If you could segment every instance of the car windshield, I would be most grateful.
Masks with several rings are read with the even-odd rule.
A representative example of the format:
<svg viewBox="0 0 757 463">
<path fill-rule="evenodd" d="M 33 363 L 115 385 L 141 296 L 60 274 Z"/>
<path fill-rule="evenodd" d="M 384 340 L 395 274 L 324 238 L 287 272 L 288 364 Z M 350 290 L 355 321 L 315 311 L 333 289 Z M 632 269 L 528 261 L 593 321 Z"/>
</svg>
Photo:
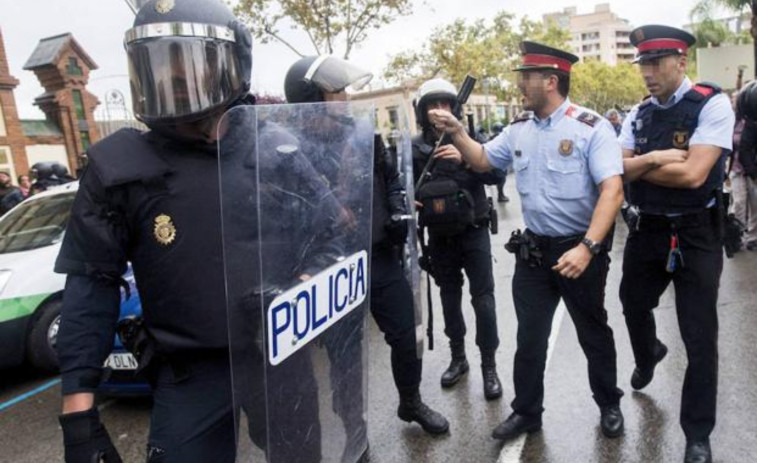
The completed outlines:
<svg viewBox="0 0 757 463">
<path fill-rule="evenodd" d="M 25 251 L 55 244 L 61 240 L 68 220 L 71 207 L 76 193 L 72 192 L 28 200 L 12 210 L 0 220 L 0 254 Z"/>
</svg>

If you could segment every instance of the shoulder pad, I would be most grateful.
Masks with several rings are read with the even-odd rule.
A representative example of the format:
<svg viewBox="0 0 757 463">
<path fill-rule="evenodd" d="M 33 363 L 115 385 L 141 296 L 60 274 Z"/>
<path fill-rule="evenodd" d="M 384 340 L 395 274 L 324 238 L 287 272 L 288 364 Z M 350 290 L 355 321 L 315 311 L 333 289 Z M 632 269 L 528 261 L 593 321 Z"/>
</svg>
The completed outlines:
<svg viewBox="0 0 757 463">
<path fill-rule="evenodd" d="M 433 151 L 434 147 L 425 142 L 422 134 L 418 134 L 411 139 L 411 143 L 414 153 L 417 149 L 417 152 L 424 156 L 430 155 Z"/>
<path fill-rule="evenodd" d="M 651 94 L 649 94 L 644 97 L 640 103 L 639 102 L 638 108 L 641 109 L 650 105 L 651 103 L 652 105 Z"/>
<path fill-rule="evenodd" d="M 170 172 L 169 166 L 155 151 L 155 146 L 145 139 L 145 133 L 133 128 L 125 128 L 114 133 L 90 147 L 87 152 L 92 166 L 97 173 L 104 187 L 111 187 L 133 182 L 160 177 Z"/>
<path fill-rule="evenodd" d="M 715 84 L 705 83 L 700 83 L 693 86 L 684 96 L 684 98 L 691 100 L 695 102 L 701 102 L 707 99 L 720 93 L 721 91 L 720 87 Z"/>
<path fill-rule="evenodd" d="M 600 116 L 587 111 L 584 111 L 577 116 L 576 119 L 577 120 L 590 126 L 593 127 L 601 120 Z"/>
<path fill-rule="evenodd" d="M 714 83 L 710 82 L 702 82 L 695 84 L 692 88 L 703 95 L 708 96 L 713 93 L 717 94 L 722 92 L 722 88 L 718 85 Z"/>
<path fill-rule="evenodd" d="M 527 121 L 532 119 L 533 117 L 533 113 L 529 111 L 524 111 L 517 115 L 515 119 L 510 124 L 514 124 Z"/>
</svg>

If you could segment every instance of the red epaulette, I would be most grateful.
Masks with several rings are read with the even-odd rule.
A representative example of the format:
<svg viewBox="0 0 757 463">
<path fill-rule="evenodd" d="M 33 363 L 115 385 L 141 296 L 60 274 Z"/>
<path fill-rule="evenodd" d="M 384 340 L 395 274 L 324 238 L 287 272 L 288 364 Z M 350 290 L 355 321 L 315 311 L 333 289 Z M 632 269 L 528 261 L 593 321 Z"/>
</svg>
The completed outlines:
<svg viewBox="0 0 757 463">
<path fill-rule="evenodd" d="M 692 87 L 692 89 L 699 93 L 703 96 L 706 97 L 711 95 L 715 90 L 711 87 L 697 84 Z"/>
</svg>

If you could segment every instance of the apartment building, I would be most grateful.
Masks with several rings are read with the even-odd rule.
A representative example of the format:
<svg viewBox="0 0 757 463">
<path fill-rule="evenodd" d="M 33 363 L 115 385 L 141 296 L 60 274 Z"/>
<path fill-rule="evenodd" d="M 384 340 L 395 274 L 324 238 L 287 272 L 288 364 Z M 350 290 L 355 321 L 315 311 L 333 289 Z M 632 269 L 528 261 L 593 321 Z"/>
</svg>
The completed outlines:
<svg viewBox="0 0 757 463">
<path fill-rule="evenodd" d="M 636 51 L 630 42 L 630 33 L 634 28 L 627 20 L 620 18 L 610 10 L 610 4 L 596 4 L 594 12 L 585 14 L 578 14 L 576 7 L 567 7 L 563 11 L 543 15 L 543 21 L 545 25 L 553 24 L 570 32 L 573 51 L 582 61 L 589 60 L 598 60 L 613 65 L 621 62 L 633 60 Z"/>
</svg>

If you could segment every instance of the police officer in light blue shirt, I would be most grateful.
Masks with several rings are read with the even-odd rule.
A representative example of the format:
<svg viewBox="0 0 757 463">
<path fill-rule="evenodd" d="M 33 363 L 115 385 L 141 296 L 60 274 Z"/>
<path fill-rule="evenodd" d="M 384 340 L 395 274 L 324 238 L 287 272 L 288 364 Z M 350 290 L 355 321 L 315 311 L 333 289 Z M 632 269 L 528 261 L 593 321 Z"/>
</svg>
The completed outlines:
<svg viewBox="0 0 757 463">
<path fill-rule="evenodd" d="M 527 112 L 520 116 L 495 139 L 482 145 L 469 138 L 462 126 L 449 112 L 438 110 L 429 111 L 429 117 L 436 127 L 449 133 L 467 163 L 476 171 L 513 166 L 527 230 L 521 235 L 514 233 L 507 248 L 516 254 L 516 267 L 513 279 L 513 296 L 518 321 L 517 350 L 514 362 L 515 398 L 512 403 L 513 413 L 493 431 L 493 437 L 506 440 L 541 429 L 544 392 L 543 381 L 548 339 L 555 310 L 562 297 L 575 324 L 580 342 L 588 361 L 590 386 L 601 413 L 601 429 L 607 437 L 616 437 L 623 433 L 623 418 L 619 404 L 623 392 L 616 387 L 616 354 L 612 331 L 608 325 L 604 302 L 604 289 L 609 263 L 606 241 L 623 200 L 622 180 L 623 166 L 621 152 L 610 123 L 594 112 L 571 103 L 568 97 L 571 65 L 579 59 L 574 55 L 533 42 L 522 42 L 523 63 L 518 69 L 518 84 Z"/>
<path fill-rule="evenodd" d="M 620 295 L 636 365 L 630 381 L 634 389 L 643 389 L 652 381 L 656 365 L 666 356 L 667 348 L 657 337 L 653 308 L 658 306 L 660 296 L 672 282 L 675 288 L 677 316 L 688 359 L 682 394 L 680 422 L 687 440 L 684 460 L 688 463 L 712 462 L 709 436 L 715 426 L 718 376 L 718 328 L 717 305 L 719 281 L 723 265 L 722 222 L 718 201 L 725 174 L 725 158 L 732 148 L 732 137 L 735 118 L 729 100 L 716 86 L 709 84 L 693 85 L 686 75 L 687 49 L 696 42 L 694 36 L 683 30 L 660 25 L 638 27 L 631 34 L 631 41 L 638 49 L 637 62 L 651 96 L 634 108 L 625 122 L 620 137 L 624 157 L 625 179 L 630 187 L 629 202 L 640 209 L 639 223 L 630 230 L 625 249 Z"/>
</svg>

